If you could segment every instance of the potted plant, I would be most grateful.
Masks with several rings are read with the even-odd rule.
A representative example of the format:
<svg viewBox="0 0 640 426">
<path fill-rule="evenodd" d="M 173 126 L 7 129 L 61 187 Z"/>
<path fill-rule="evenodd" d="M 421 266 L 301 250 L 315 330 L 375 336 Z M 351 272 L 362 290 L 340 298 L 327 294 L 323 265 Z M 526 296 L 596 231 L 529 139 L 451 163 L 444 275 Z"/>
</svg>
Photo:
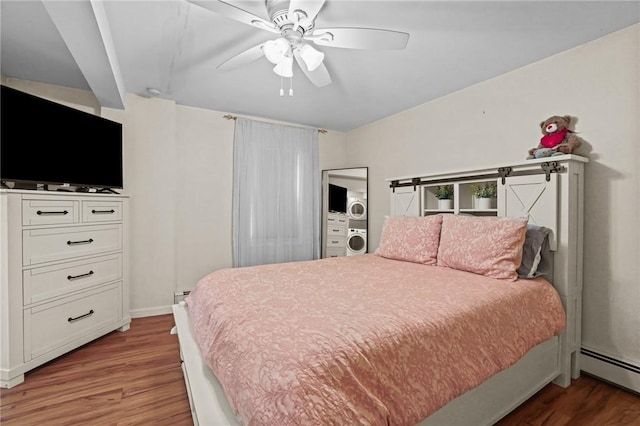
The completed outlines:
<svg viewBox="0 0 640 426">
<path fill-rule="evenodd" d="M 475 204 L 476 208 L 483 209 L 492 209 L 492 199 L 496 197 L 497 193 L 497 188 L 495 183 L 491 183 L 487 182 L 487 183 L 472 184 L 471 187 L 473 194 L 475 198 Z"/>
<path fill-rule="evenodd" d="M 449 210 L 453 209 L 453 200 L 454 190 L 453 185 L 441 185 L 436 188 L 435 194 L 439 204 L 438 207 L 442 210 Z"/>
</svg>

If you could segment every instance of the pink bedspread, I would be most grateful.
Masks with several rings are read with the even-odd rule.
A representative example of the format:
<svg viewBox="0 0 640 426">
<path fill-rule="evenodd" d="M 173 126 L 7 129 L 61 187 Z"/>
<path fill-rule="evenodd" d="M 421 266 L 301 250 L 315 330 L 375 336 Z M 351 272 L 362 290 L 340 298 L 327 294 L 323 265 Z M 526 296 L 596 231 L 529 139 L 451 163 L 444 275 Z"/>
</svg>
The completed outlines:
<svg viewBox="0 0 640 426">
<path fill-rule="evenodd" d="M 550 284 L 542 279 L 508 282 L 447 268 L 390 260 L 371 254 L 344 258 L 220 270 L 202 278 L 187 300 L 192 327 L 204 358 L 220 381 L 232 406 L 246 425 L 310 425 L 327 424 L 414 425 L 451 400 L 513 364 L 534 346 L 561 332 L 565 326 L 565 317 L 559 297 Z"/>
</svg>

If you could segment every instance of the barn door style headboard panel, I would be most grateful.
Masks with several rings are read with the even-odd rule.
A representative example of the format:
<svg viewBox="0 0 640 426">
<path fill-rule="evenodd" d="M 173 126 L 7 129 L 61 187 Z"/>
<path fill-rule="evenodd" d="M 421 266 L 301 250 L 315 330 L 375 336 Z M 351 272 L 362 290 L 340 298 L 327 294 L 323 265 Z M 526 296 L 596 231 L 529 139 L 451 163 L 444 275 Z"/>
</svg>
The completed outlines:
<svg viewBox="0 0 640 426">
<path fill-rule="evenodd" d="M 554 253 L 553 284 L 562 298 L 567 315 L 567 329 L 562 337 L 563 363 L 560 384 L 568 384 L 571 377 L 577 378 L 580 370 L 579 359 L 581 335 L 583 237 L 583 215 L 584 165 L 589 162 L 587 158 L 574 155 L 563 155 L 496 166 L 436 173 L 431 173 L 387 179 L 390 189 L 390 216 L 424 216 L 434 214 L 468 214 L 482 216 L 528 217 L 530 223 L 551 228 L 550 245 Z M 443 193 L 438 189 L 444 185 L 453 189 L 452 202 L 439 203 Z M 479 188 L 494 188 L 484 191 L 495 196 L 483 201 L 475 197 Z"/>
</svg>

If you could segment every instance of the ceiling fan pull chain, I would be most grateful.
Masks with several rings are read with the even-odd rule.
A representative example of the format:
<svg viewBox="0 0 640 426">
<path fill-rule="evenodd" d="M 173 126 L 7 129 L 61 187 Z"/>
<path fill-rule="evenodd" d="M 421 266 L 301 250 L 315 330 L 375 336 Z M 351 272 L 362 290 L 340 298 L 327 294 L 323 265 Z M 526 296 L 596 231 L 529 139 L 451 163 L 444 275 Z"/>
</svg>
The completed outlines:
<svg viewBox="0 0 640 426">
<path fill-rule="evenodd" d="M 280 96 L 283 97 L 284 95 L 283 82 L 283 78 L 281 75 L 281 79 Z"/>
<path fill-rule="evenodd" d="M 293 77 L 290 77 L 290 83 L 289 96 L 292 97 L 293 95 Z"/>
</svg>

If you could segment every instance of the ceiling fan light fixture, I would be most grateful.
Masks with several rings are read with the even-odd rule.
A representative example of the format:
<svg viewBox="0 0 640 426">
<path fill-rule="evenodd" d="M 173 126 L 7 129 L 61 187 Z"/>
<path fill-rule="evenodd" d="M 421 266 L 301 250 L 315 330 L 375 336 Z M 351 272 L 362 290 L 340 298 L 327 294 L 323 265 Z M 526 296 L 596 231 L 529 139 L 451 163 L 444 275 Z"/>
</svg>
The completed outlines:
<svg viewBox="0 0 640 426">
<path fill-rule="evenodd" d="M 289 78 L 293 76 L 293 57 L 289 55 L 284 57 L 281 62 L 276 65 L 273 70 L 278 76 Z"/>
<path fill-rule="evenodd" d="M 265 43 L 263 49 L 265 56 L 270 62 L 276 65 L 281 63 L 285 57 L 290 48 L 289 42 L 284 38 L 279 38 L 274 40 L 270 40 Z"/>
<path fill-rule="evenodd" d="M 298 49 L 300 56 L 306 65 L 308 70 L 309 71 L 313 71 L 321 65 L 323 61 L 325 55 L 308 44 L 304 44 L 303 46 Z"/>
</svg>

